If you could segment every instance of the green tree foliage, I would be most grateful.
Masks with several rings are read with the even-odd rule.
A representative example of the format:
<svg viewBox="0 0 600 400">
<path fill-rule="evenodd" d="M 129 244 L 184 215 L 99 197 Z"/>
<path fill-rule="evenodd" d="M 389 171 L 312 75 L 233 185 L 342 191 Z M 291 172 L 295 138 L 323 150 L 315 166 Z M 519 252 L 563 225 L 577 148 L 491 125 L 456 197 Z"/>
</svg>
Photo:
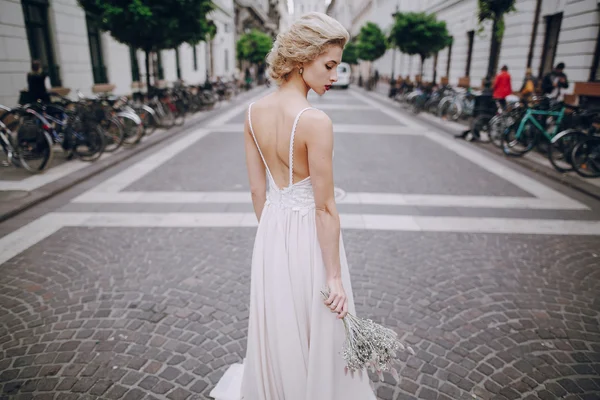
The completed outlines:
<svg viewBox="0 0 600 400">
<path fill-rule="evenodd" d="M 195 44 L 216 33 L 216 25 L 207 19 L 207 14 L 215 8 L 211 0 L 78 0 L 79 4 L 98 25 L 101 29 L 110 33 L 117 41 L 148 52 L 164 49 L 176 48 L 186 42 Z"/>
<path fill-rule="evenodd" d="M 367 61 L 374 61 L 381 57 L 385 52 L 387 48 L 386 37 L 378 25 L 368 21 L 361 29 L 356 42 L 357 51 L 357 55 L 359 59 Z"/>
<path fill-rule="evenodd" d="M 214 6 L 211 0 L 78 0 L 80 5 L 101 30 L 109 32 L 112 37 L 119 42 L 130 46 L 135 49 L 142 49 L 146 54 L 146 71 L 150 71 L 150 52 L 165 49 L 174 49 L 185 43 L 195 44 L 215 36 L 217 31 L 215 23 L 207 19 L 207 14 L 213 10 Z M 150 74 L 146 72 L 146 84 L 149 91 L 151 87 Z"/>
<path fill-rule="evenodd" d="M 254 64 L 260 64 L 264 62 L 266 57 L 272 46 L 272 40 L 270 36 L 255 29 L 240 36 L 236 45 L 236 51 L 238 60 L 244 60 Z"/>
<path fill-rule="evenodd" d="M 357 41 L 351 41 L 346 44 L 346 45 L 344 49 L 342 57 L 342 61 L 351 65 L 357 65 L 358 63 L 358 48 L 356 42 Z"/>
<path fill-rule="evenodd" d="M 517 11 L 515 6 L 516 0 L 478 0 L 479 11 L 478 12 L 478 19 L 480 23 L 490 19 L 492 21 L 497 20 L 497 24 L 496 29 L 492 32 L 501 40 L 505 28 L 504 21 L 504 15 L 510 12 Z"/>
<path fill-rule="evenodd" d="M 425 60 L 446 47 L 451 44 L 452 38 L 448 32 L 445 21 L 438 21 L 433 14 L 410 12 L 404 13 L 397 13 L 389 37 L 390 44 L 397 47 L 404 53 L 411 55 L 419 55 L 421 59 L 421 76 L 423 73 L 423 65 Z"/>
</svg>

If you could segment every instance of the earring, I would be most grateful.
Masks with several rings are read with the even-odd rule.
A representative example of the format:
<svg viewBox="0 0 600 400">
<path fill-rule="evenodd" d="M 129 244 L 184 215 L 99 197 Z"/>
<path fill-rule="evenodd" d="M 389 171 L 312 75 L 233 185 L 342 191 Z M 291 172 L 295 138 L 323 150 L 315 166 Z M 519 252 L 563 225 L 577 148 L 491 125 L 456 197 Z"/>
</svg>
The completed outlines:
<svg viewBox="0 0 600 400">
<path fill-rule="evenodd" d="M 304 74 L 303 73 L 303 69 L 304 71 L 303 67 L 300 67 L 299 72 L 300 75 Z"/>
</svg>

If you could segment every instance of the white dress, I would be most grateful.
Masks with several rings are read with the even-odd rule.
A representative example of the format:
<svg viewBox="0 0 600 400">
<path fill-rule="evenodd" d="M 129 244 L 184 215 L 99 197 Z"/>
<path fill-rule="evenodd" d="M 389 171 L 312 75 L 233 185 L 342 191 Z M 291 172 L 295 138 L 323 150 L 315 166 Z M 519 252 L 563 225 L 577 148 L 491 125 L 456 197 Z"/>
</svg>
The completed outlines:
<svg viewBox="0 0 600 400">
<path fill-rule="evenodd" d="M 345 336 L 343 324 L 324 304 L 320 291 L 326 287 L 326 272 L 317 235 L 314 197 L 310 177 L 293 184 L 293 153 L 295 129 L 301 114 L 309 108 L 300 111 L 294 122 L 291 134 L 289 160 L 289 185 L 281 190 L 275 183 L 255 136 L 251 121 L 251 104 L 248 111 L 250 129 L 266 169 L 268 183 L 267 198 L 258 227 L 252 256 L 251 288 L 248 337 L 246 358 L 243 365 L 232 366 L 210 395 L 219 400 L 376 400 L 367 373 L 353 376 L 344 372 L 345 363 L 341 351 Z M 340 253 L 342 280 L 349 302 L 349 312 L 356 313 L 345 251 L 340 235 Z"/>
</svg>

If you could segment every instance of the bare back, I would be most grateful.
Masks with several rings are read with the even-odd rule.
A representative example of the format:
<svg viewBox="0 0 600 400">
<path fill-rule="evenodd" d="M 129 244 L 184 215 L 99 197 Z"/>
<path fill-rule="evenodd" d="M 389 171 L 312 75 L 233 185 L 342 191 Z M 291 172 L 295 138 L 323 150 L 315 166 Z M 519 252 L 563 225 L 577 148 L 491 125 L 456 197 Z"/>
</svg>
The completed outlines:
<svg viewBox="0 0 600 400">
<path fill-rule="evenodd" d="M 251 106 L 249 123 L 253 131 L 265 161 L 278 188 L 286 188 L 289 184 L 290 158 L 290 145 L 294 123 L 300 111 L 310 106 L 309 102 L 290 101 L 279 93 L 273 93 L 262 98 Z M 300 182 L 309 176 L 308 156 L 306 142 L 302 135 L 295 135 L 293 146 L 293 183 Z M 307 113 L 320 111 L 312 109 L 304 111 Z M 302 124 L 300 117 L 296 128 Z"/>
</svg>

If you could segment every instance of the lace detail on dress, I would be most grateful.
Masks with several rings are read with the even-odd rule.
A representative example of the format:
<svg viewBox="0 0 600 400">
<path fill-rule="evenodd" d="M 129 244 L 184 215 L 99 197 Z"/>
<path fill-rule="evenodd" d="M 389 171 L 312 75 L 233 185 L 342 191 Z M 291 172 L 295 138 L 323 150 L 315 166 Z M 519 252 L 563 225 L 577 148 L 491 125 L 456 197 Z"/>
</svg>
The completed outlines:
<svg viewBox="0 0 600 400">
<path fill-rule="evenodd" d="M 284 209 L 290 209 L 293 211 L 308 211 L 315 208 L 314 197 L 312 186 L 309 178 L 304 180 L 283 190 L 279 190 L 278 188 L 274 188 L 270 181 L 267 193 L 267 199 L 266 204 L 275 206 Z"/>
</svg>

